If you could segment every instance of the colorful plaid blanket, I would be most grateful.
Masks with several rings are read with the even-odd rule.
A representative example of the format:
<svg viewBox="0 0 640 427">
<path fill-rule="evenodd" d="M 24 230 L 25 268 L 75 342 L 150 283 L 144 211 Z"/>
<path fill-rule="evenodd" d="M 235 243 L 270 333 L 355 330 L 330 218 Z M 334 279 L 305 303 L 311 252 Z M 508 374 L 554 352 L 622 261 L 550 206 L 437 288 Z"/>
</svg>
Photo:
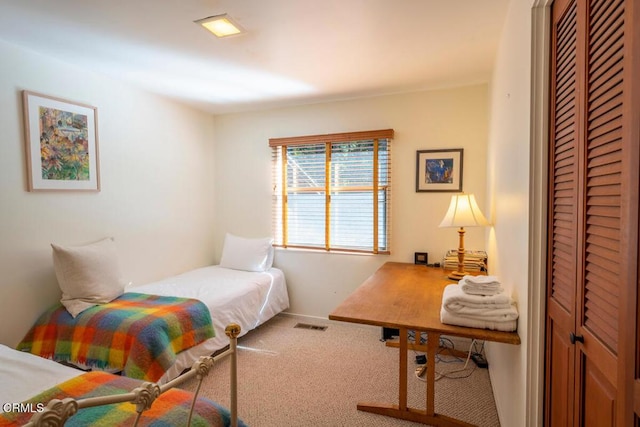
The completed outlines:
<svg viewBox="0 0 640 427">
<path fill-rule="evenodd" d="M 92 371 L 71 379 L 43 392 L 26 402 L 22 407 L 37 410 L 39 404 L 46 405 L 50 400 L 71 397 L 75 399 L 126 393 L 141 385 L 139 381 L 99 371 Z M 156 399 L 149 410 L 143 412 L 139 426 L 186 426 L 193 394 L 179 389 L 171 389 Z M 81 409 L 66 422 L 65 426 L 132 426 L 137 415 L 134 404 L 128 402 Z M 198 398 L 192 419 L 192 426 L 230 426 L 230 415 L 227 409 L 208 399 Z M 7 412 L 0 415 L 0 426 L 22 425 L 28 422 L 34 414 L 30 412 Z M 238 426 L 246 426 L 239 419 Z"/>
<path fill-rule="evenodd" d="M 176 354 L 214 336 L 209 310 L 200 300 L 133 293 L 126 293 L 109 303 L 92 307 L 84 311 L 74 319 L 60 303 L 43 314 L 18 346 L 18 350 L 26 351 L 55 361 L 77 363 L 93 368 L 122 371 L 124 376 L 156 382 L 175 361 Z"/>
</svg>

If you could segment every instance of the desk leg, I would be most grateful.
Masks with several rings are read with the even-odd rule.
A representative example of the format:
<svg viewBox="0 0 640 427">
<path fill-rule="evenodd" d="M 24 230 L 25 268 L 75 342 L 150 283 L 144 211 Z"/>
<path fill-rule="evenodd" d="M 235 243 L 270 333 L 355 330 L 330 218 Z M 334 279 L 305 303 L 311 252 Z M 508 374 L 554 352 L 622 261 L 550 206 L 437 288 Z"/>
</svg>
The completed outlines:
<svg viewBox="0 0 640 427">
<path fill-rule="evenodd" d="M 406 373 L 408 366 L 408 330 L 403 328 L 399 329 L 400 340 L 399 357 L 399 409 L 402 411 L 407 411 L 407 406 L 408 382 Z"/>
<path fill-rule="evenodd" d="M 473 425 L 444 415 L 435 413 L 435 375 L 436 353 L 439 346 L 440 333 L 428 332 L 427 345 L 426 399 L 426 410 L 411 408 L 407 406 L 408 383 L 407 379 L 408 357 L 408 329 L 399 329 L 399 396 L 398 405 L 366 402 L 358 403 L 357 408 L 359 410 L 411 421 L 435 426 L 448 427 L 473 427 Z"/>
<path fill-rule="evenodd" d="M 440 335 L 429 331 L 427 339 L 427 359 L 426 382 L 426 415 L 429 417 L 435 415 L 435 376 L 436 352 L 439 346 Z"/>
</svg>

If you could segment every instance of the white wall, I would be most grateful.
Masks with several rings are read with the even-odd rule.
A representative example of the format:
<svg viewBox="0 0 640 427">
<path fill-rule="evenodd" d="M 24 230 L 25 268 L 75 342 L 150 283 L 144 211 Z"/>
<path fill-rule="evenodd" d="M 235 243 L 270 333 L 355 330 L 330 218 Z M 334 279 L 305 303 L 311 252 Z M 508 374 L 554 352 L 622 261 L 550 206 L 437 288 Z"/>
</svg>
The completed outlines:
<svg viewBox="0 0 640 427">
<path fill-rule="evenodd" d="M 285 270 L 291 301 L 291 313 L 325 317 L 347 296 L 383 263 L 390 260 L 412 262 L 416 251 L 428 251 L 430 261 L 440 261 L 447 249 L 458 247 L 458 236 L 455 229 L 437 228 L 449 204 L 451 193 L 415 193 L 416 149 L 464 148 L 463 191 L 475 193 L 480 204 L 484 206 L 486 186 L 486 148 L 488 129 L 488 97 L 486 84 L 452 89 L 413 93 L 265 111 L 217 116 L 215 122 L 216 181 L 225 183 L 216 187 L 216 245 L 221 250 L 225 232 L 254 237 L 271 235 L 271 152 L 268 146 L 268 138 L 390 128 L 395 130 L 392 155 L 393 180 L 392 209 L 392 254 L 388 256 L 371 256 L 310 252 L 289 249 L 276 251 L 275 265 Z M 465 238 L 466 248 L 484 249 L 484 230 L 468 229 Z"/>
<path fill-rule="evenodd" d="M 490 270 L 500 278 L 504 285 L 518 303 L 519 315 L 518 332 L 522 342 L 520 346 L 492 343 L 486 344 L 492 382 L 501 424 L 507 426 L 524 426 L 527 418 L 526 411 L 527 381 L 526 376 L 528 316 L 527 312 L 529 213 L 530 96 L 531 40 L 531 2 L 523 0 L 511 1 L 501 40 L 491 86 L 490 99 L 490 123 L 487 162 L 487 175 L 489 214 L 494 226 L 488 234 L 488 244 Z"/>
<path fill-rule="evenodd" d="M 15 346 L 40 313 L 60 298 L 52 264 L 50 242 L 68 245 L 83 244 L 108 236 L 115 238 L 125 278 L 137 284 L 213 262 L 214 257 L 213 172 L 213 120 L 211 116 L 142 92 L 120 83 L 72 68 L 63 63 L 0 42 L 0 127 L 2 133 L 0 147 L 0 343 Z M 98 108 L 100 163 L 102 191 L 97 193 L 63 192 L 27 192 L 21 93 L 24 89 L 92 105 Z"/>
</svg>

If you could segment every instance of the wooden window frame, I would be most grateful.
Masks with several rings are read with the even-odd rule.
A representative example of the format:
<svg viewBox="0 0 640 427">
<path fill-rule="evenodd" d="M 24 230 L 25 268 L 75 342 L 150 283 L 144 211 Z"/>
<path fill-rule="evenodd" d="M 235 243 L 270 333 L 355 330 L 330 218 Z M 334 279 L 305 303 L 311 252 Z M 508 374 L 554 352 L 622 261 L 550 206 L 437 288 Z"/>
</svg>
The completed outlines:
<svg viewBox="0 0 640 427">
<path fill-rule="evenodd" d="M 378 157 L 379 141 L 382 139 L 390 142 L 394 136 L 394 129 L 379 130 L 311 135 L 294 137 L 274 138 L 269 138 L 269 145 L 273 150 L 280 149 L 281 161 L 280 170 L 280 177 L 273 177 L 286 185 L 281 185 L 279 196 L 282 200 L 281 213 L 281 236 L 277 236 L 275 246 L 333 252 L 345 252 L 383 254 L 390 254 L 390 245 L 391 235 L 389 222 L 386 229 L 387 243 L 385 250 L 379 250 L 379 217 L 378 208 L 379 198 L 378 194 L 380 190 L 391 191 L 390 178 L 388 184 L 380 185 L 379 181 L 378 172 L 372 174 L 372 184 L 358 187 L 331 187 L 331 164 L 332 144 L 359 141 L 373 141 L 373 171 L 378 171 L 380 166 Z M 288 195 L 291 189 L 287 187 L 287 147 L 325 144 L 325 183 L 323 188 L 315 187 L 295 188 L 296 192 L 322 191 L 325 195 L 325 237 L 324 248 L 319 247 L 290 244 L 288 240 Z M 331 241 L 331 193 L 337 191 L 364 191 L 372 191 L 373 205 L 373 223 L 372 238 L 373 244 L 371 250 L 333 247 Z M 390 195 L 387 204 L 387 209 L 390 209 Z M 390 169 L 392 159 L 388 159 Z M 391 217 L 387 213 L 387 218 Z"/>
</svg>

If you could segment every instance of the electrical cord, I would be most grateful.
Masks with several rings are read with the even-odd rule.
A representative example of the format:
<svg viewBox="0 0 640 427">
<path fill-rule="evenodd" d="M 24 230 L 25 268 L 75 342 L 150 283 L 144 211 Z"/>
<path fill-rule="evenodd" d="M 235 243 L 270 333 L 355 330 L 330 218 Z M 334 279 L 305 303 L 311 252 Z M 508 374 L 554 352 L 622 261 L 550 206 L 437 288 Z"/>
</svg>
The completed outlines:
<svg viewBox="0 0 640 427">
<path fill-rule="evenodd" d="M 454 342 L 448 338 L 444 337 L 441 337 L 440 340 L 439 350 L 436 354 L 436 362 L 447 363 L 458 363 L 464 360 L 454 354 L 455 346 Z M 445 352 L 450 353 L 446 356 L 450 359 L 445 359 L 443 356 Z"/>
<path fill-rule="evenodd" d="M 439 337 L 439 349 L 436 355 L 436 363 L 460 363 L 464 360 L 464 366 L 459 369 L 447 372 L 442 372 L 436 371 L 436 376 L 435 381 L 445 378 L 450 379 L 459 379 L 468 378 L 475 370 L 478 366 L 474 358 L 474 363 L 470 370 L 468 370 L 469 362 L 473 355 L 483 355 L 484 351 L 484 340 L 480 344 L 478 340 L 472 339 L 465 359 L 463 359 L 454 354 L 455 346 L 454 342 L 450 339 L 445 337 Z M 418 366 L 415 370 L 415 375 L 418 380 L 425 381 L 422 377 L 426 371 L 426 364 Z M 426 344 L 428 339 L 428 334 L 424 332 L 420 332 L 418 343 L 421 345 Z M 408 339 L 416 344 L 416 331 L 408 330 Z M 425 356 L 424 354 L 420 354 L 414 349 L 413 353 L 418 361 L 418 356 Z M 446 355 L 447 351 L 450 354 Z"/>
<path fill-rule="evenodd" d="M 484 342 L 482 343 L 480 351 L 477 351 L 477 341 L 473 339 L 467 352 L 467 356 L 463 367 L 459 369 L 447 372 L 439 372 L 436 370 L 435 382 L 443 378 L 452 379 L 459 379 L 468 378 L 475 370 L 477 366 L 473 364 L 472 368 L 468 371 L 467 370 L 472 354 L 483 352 L 484 348 Z M 426 364 L 415 368 L 415 375 L 418 380 L 425 382 L 427 380 L 421 377 L 426 371 Z M 439 351 L 437 354 L 436 362 L 451 363 L 458 363 L 464 360 L 456 356 L 451 355 L 455 360 L 445 362 L 439 355 L 443 351 Z M 440 343 L 444 340 L 447 340 L 451 345 L 451 350 L 453 350 L 454 346 L 452 341 L 445 338 L 441 338 Z M 464 372 L 462 375 L 451 375 L 456 374 Z M 445 350 L 450 348 L 444 346 Z"/>
<path fill-rule="evenodd" d="M 440 337 L 439 342 L 439 349 L 436 355 L 438 362 L 447 363 L 455 363 L 460 362 L 463 360 L 453 354 L 453 350 L 455 350 L 455 346 L 454 342 L 450 339 L 445 337 Z M 428 333 L 421 333 L 420 340 L 420 344 L 426 344 L 428 339 Z M 450 352 L 449 356 L 455 358 L 455 360 L 446 360 L 439 355 L 446 351 Z M 415 331 L 409 331 L 408 336 L 409 340 L 414 340 L 415 335 Z M 417 361 L 417 356 L 425 354 L 417 352 L 414 348 L 413 353 Z"/>
<path fill-rule="evenodd" d="M 480 354 L 484 355 L 484 349 L 485 341 L 482 341 L 482 343 L 479 350 L 474 346 L 477 345 L 477 341 L 473 339 L 472 344 L 474 349 L 474 353 Z"/>
</svg>

